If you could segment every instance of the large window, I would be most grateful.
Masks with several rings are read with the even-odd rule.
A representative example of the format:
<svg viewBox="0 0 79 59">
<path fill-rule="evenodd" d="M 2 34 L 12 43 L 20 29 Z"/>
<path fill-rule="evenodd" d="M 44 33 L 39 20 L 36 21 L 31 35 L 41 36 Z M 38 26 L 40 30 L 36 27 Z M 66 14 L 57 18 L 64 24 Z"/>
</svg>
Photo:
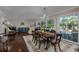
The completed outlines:
<svg viewBox="0 0 79 59">
<path fill-rule="evenodd" d="M 60 17 L 60 33 L 62 34 L 62 38 L 70 40 L 76 42 L 78 42 L 78 20 L 76 16 L 63 16 L 65 17 Z"/>
<path fill-rule="evenodd" d="M 53 28 L 52 29 L 55 27 L 54 26 L 53 20 L 48 20 L 47 24 L 49 29 Z"/>
<path fill-rule="evenodd" d="M 35 22 L 34 25 L 36 27 L 40 27 L 42 32 L 43 31 L 46 29 L 51 30 L 54 28 L 54 24 L 53 20 L 45 20 L 47 21 L 42 20 L 42 21 Z"/>
</svg>

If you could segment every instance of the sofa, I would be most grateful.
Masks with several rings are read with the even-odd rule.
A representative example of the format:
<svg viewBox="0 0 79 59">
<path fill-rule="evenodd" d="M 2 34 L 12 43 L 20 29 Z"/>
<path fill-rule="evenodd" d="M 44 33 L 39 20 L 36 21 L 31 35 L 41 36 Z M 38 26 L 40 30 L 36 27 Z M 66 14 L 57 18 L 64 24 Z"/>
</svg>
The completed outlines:
<svg viewBox="0 0 79 59">
<path fill-rule="evenodd" d="M 29 32 L 29 28 L 27 27 L 19 27 L 18 30 L 19 33 L 28 33 Z"/>
</svg>

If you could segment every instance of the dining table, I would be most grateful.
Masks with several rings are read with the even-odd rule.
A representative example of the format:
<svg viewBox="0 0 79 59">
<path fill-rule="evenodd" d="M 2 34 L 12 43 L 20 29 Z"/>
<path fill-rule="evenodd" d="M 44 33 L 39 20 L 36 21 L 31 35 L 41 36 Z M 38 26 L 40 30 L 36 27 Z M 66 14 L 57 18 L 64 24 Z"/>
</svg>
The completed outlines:
<svg viewBox="0 0 79 59">
<path fill-rule="evenodd" d="M 41 32 L 43 31 L 36 31 L 36 34 L 37 32 L 40 36 L 40 37 L 44 38 L 43 37 L 47 38 L 45 39 L 46 41 L 46 45 L 45 49 L 47 50 L 49 47 L 49 42 L 51 37 L 55 37 L 56 40 L 56 34 L 59 34 L 57 33 L 53 33 L 46 31 Z"/>
</svg>

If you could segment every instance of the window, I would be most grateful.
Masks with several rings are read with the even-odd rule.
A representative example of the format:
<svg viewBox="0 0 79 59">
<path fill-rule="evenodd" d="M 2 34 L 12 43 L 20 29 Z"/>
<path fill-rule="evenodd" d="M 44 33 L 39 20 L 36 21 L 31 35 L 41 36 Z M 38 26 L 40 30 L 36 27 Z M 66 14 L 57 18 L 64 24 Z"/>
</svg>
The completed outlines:
<svg viewBox="0 0 79 59">
<path fill-rule="evenodd" d="M 78 42 L 78 20 L 76 16 L 63 16 L 65 17 L 60 17 L 60 33 L 62 34 L 62 38 L 76 42 Z"/>
<path fill-rule="evenodd" d="M 44 32 L 46 27 L 46 22 L 42 21 L 41 20 L 40 28 L 41 26 L 41 31 Z"/>
<path fill-rule="evenodd" d="M 41 21 L 41 27 L 45 27 L 46 25 L 47 24 L 43 21 Z"/>
<path fill-rule="evenodd" d="M 48 23 L 48 28 L 51 29 L 52 28 L 53 30 L 54 26 L 53 20 L 48 20 L 47 25 Z"/>
</svg>

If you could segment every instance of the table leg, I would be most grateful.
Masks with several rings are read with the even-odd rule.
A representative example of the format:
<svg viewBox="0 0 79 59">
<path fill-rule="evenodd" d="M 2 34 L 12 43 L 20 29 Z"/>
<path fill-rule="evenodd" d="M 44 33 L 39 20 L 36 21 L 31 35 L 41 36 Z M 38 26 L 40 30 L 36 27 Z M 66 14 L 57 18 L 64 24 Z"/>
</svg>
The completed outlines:
<svg viewBox="0 0 79 59">
<path fill-rule="evenodd" d="M 45 50 L 48 50 L 49 44 L 49 38 L 47 38 L 46 42 L 46 46 Z"/>
<path fill-rule="evenodd" d="M 3 53 L 5 50 L 5 43 L 3 43 Z"/>
</svg>

